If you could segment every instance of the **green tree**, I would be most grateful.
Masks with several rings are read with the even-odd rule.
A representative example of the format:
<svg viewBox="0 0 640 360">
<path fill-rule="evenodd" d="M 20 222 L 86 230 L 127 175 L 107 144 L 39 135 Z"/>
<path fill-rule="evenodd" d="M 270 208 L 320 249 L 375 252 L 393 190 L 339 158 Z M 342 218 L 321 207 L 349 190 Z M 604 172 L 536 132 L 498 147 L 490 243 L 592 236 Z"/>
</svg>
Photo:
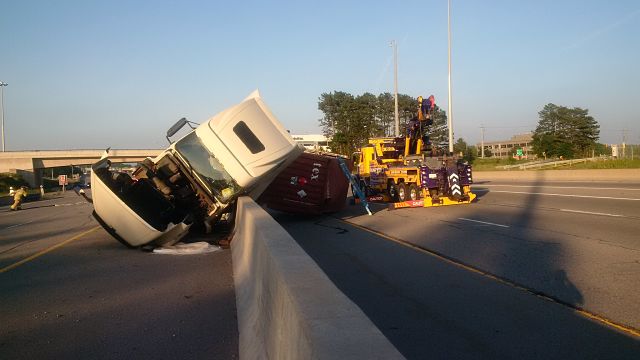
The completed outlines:
<svg viewBox="0 0 640 360">
<path fill-rule="evenodd" d="M 566 158 L 572 158 L 576 156 L 588 156 L 595 147 L 599 136 L 599 126 L 597 122 L 593 117 L 588 115 L 588 110 L 580 108 L 569 108 L 549 103 L 539 112 L 540 119 L 537 127 L 533 135 L 533 145 L 536 153 L 541 157 L 545 152 L 547 157 L 555 157 L 562 156 Z"/>
<path fill-rule="evenodd" d="M 430 140 L 433 146 L 440 150 L 440 152 L 448 152 L 449 142 L 448 129 L 447 116 L 445 112 L 436 105 L 432 114 L 433 124 L 428 128 L 427 132 L 429 136 Z"/>
<path fill-rule="evenodd" d="M 470 162 L 474 161 L 477 150 L 474 146 L 469 146 L 463 138 L 458 138 L 458 140 L 454 143 L 453 148 L 455 154 L 461 154 L 464 159 Z"/>
<path fill-rule="evenodd" d="M 458 138 L 458 140 L 454 143 L 453 147 L 454 153 L 464 153 L 466 150 L 468 146 L 466 142 L 463 138 Z"/>
<path fill-rule="evenodd" d="M 387 92 L 382 94 L 378 95 L 376 105 L 376 118 L 378 125 L 383 131 L 383 136 L 393 136 L 395 132 L 395 108 L 394 99 L 393 95 Z"/>
<path fill-rule="evenodd" d="M 394 97 L 388 93 L 383 93 L 377 96 L 367 93 L 357 96 L 344 92 L 336 91 L 332 93 L 322 93 L 318 101 L 318 108 L 324 115 L 319 121 L 325 136 L 332 138 L 330 145 L 333 151 L 340 154 L 349 155 L 365 144 L 372 137 L 395 136 L 395 110 Z M 433 115 L 434 123 L 427 129 L 432 145 L 445 150 L 448 146 L 447 118 L 445 112 L 436 106 Z M 399 119 L 400 125 L 399 134 L 403 137 L 406 133 L 406 126 L 410 119 L 417 115 L 417 104 L 416 97 L 403 94 L 398 94 L 398 101 Z"/>
</svg>

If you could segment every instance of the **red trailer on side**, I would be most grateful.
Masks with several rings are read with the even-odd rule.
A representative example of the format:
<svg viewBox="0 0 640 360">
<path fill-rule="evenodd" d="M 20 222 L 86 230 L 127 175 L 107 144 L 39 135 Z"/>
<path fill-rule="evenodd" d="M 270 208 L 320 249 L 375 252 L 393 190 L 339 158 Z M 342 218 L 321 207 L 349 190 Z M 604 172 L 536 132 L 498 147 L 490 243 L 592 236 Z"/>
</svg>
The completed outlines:
<svg viewBox="0 0 640 360">
<path fill-rule="evenodd" d="M 279 174 L 257 200 L 258 203 L 275 210 L 291 213 L 315 215 L 340 211 L 345 207 L 349 183 L 339 166 L 338 160 L 335 155 L 323 154 L 317 154 L 305 152 Z M 351 162 L 347 161 L 348 166 L 352 167 Z"/>
</svg>

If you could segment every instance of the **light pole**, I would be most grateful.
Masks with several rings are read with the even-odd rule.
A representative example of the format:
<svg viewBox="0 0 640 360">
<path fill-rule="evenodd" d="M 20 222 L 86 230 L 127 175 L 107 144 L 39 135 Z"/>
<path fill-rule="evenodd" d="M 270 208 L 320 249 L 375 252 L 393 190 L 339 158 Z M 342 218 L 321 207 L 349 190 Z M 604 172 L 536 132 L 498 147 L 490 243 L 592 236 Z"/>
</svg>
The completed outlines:
<svg viewBox="0 0 640 360">
<path fill-rule="evenodd" d="M 484 133 L 485 128 L 482 124 L 481 126 L 481 158 L 484 159 Z"/>
<path fill-rule="evenodd" d="M 398 83 L 397 76 L 398 78 L 397 71 L 397 44 L 395 40 L 392 40 L 391 45 L 394 51 L 394 88 L 395 110 L 395 137 L 399 137 L 399 121 L 398 100 Z"/>
<path fill-rule="evenodd" d="M 451 78 L 451 23 L 450 16 L 451 2 L 452 1 L 448 0 L 448 120 L 449 142 L 449 153 L 453 154 L 453 128 L 452 124 L 453 120 L 452 111 L 452 101 Z"/>
<path fill-rule="evenodd" d="M 1 126 L 2 146 L 2 152 L 5 152 L 5 143 L 4 124 L 4 114 L 3 93 L 3 88 L 9 84 L 0 81 L 0 104 L 1 112 L 0 110 L 1 116 Z"/>
</svg>

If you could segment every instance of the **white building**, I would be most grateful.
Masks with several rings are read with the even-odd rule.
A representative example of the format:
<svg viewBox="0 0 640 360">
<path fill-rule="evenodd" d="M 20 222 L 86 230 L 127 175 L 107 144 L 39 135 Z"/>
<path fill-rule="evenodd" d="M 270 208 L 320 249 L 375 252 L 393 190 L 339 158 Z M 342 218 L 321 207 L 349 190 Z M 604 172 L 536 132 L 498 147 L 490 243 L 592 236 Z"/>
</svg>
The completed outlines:
<svg viewBox="0 0 640 360">
<path fill-rule="evenodd" d="M 521 134 L 512 136 L 510 140 L 492 141 L 484 141 L 484 149 L 491 151 L 492 157 L 507 158 L 511 156 L 515 149 L 522 149 L 522 151 L 524 158 L 529 158 L 530 156 L 534 156 L 532 142 L 533 140 L 531 133 Z M 477 156 L 481 157 L 480 149 L 481 147 L 481 143 L 477 143 L 475 147 L 479 150 Z"/>
<path fill-rule="evenodd" d="M 302 145 L 307 149 L 313 151 L 318 151 L 329 152 L 331 151 L 328 144 L 329 143 L 329 139 L 323 135 L 319 134 L 308 134 L 306 135 L 291 135 L 294 140 L 298 143 Z"/>
</svg>

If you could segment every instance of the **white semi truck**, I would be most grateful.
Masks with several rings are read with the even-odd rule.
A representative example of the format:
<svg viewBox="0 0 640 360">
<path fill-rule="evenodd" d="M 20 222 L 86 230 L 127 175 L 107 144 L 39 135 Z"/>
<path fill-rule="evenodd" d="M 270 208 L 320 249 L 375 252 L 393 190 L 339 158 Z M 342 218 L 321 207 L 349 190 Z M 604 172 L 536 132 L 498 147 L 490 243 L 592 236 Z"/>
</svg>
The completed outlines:
<svg viewBox="0 0 640 360">
<path fill-rule="evenodd" d="M 194 223 L 210 229 L 221 216 L 228 212 L 238 196 L 247 195 L 256 199 L 279 173 L 298 157 L 304 149 L 298 145 L 266 106 L 256 90 L 242 102 L 221 112 L 202 124 L 174 143 L 154 159 L 148 158 L 141 162 L 132 175 L 111 170 L 108 154 L 92 166 L 91 184 L 95 218 L 114 237 L 129 247 L 136 247 L 153 242 L 159 245 L 172 244 L 181 239 Z M 190 122 L 183 118 L 166 132 L 168 139 Z"/>
</svg>

